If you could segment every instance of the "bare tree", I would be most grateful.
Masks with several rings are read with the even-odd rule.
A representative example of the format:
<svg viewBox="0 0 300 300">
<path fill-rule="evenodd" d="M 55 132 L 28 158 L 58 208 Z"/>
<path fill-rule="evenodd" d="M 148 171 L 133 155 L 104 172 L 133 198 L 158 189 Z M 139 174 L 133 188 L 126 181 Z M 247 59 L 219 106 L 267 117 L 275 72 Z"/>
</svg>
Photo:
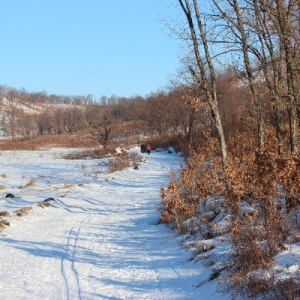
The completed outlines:
<svg viewBox="0 0 300 300">
<path fill-rule="evenodd" d="M 104 115 L 101 121 L 101 122 L 96 125 L 94 125 L 91 131 L 92 137 L 94 139 L 98 141 L 101 146 L 102 144 L 103 148 L 106 148 L 110 141 L 111 137 L 111 133 L 113 128 L 113 124 L 112 120 L 109 115 L 108 117 L 107 114 L 105 117 Z"/>
<path fill-rule="evenodd" d="M 69 108 L 64 111 L 64 115 L 65 127 L 67 132 L 74 132 L 85 129 L 87 126 L 87 122 L 83 111 L 84 110 L 77 107 L 73 107 Z"/>
<path fill-rule="evenodd" d="M 91 136 L 94 140 L 98 141 L 100 145 L 102 145 L 105 149 L 109 143 L 111 138 L 111 134 L 116 121 L 113 118 L 110 107 L 99 105 L 89 105 L 86 110 L 86 119 L 88 123 L 90 130 Z"/>
<path fill-rule="evenodd" d="M 195 83 L 199 88 L 199 98 L 203 90 L 205 94 L 205 100 L 209 106 L 212 119 L 215 125 L 218 137 L 223 167 L 227 166 L 226 165 L 227 154 L 226 143 L 218 105 L 216 82 L 216 76 L 215 67 L 213 63 L 206 32 L 200 12 L 197 0 L 193 0 L 191 4 L 188 0 L 178 0 L 179 3 L 186 18 L 188 25 L 196 63 L 195 66 L 189 64 L 189 69 L 193 77 Z"/>
<path fill-rule="evenodd" d="M 36 115 L 27 114 L 23 112 L 20 115 L 19 113 L 18 128 L 19 131 L 23 136 L 28 138 L 31 134 L 33 132 L 36 130 Z"/>
<path fill-rule="evenodd" d="M 252 97 L 252 101 L 254 102 L 256 110 L 257 124 L 257 138 L 258 146 L 261 147 L 264 142 L 264 127 L 263 112 L 261 102 L 258 96 L 255 80 L 255 71 L 251 63 L 250 52 L 251 44 L 249 40 L 250 32 L 248 24 L 246 17 L 249 12 L 249 8 L 247 8 L 247 1 L 227 0 L 223 1 L 224 5 L 222 7 L 222 2 L 214 0 L 212 0 L 215 6 L 218 10 L 220 14 L 220 19 L 226 22 L 227 28 L 226 33 L 231 35 L 231 41 L 230 45 L 235 47 L 235 51 L 239 51 L 242 53 L 246 76 L 248 81 Z M 244 2 L 243 8 L 241 8 L 239 2 Z"/>
<path fill-rule="evenodd" d="M 299 57 L 299 50 L 300 40 L 299 36 L 300 20 L 299 16 L 300 6 L 299 1 L 295 0 L 281 1 L 283 0 L 226 0 L 220 1 L 212 0 L 219 13 L 219 20 L 224 20 L 227 26 L 226 34 L 230 36 L 230 45 L 236 47 L 235 51 L 239 51 L 243 53 L 243 59 L 245 71 L 248 79 L 249 85 L 256 108 L 258 129 L 258 142 L 259 146 L 263 144 L 263 106 L 257 92 L 257 83 L 254 79 L 256 74 L 263 75 L 264 81 L 269 91 L 274 114 L 274 120 L 278 142 L 278 152 L 282 153 L 283 136 L 281 128 L 281 113 L 282 107 L 286 107 L 288 111 L 290 127 L 290 141 L 291 151 L 296 154 L 298 153 L 297 132 L 297 112 L 300 118 L 299 88 L 300 84 L 299 79 L 300 66 Z M 254 56 L 258 61 L 254 61 Z"/>
<path fill-rule="evenodd" d="M 17 132 L 17 108 L 15 104 L 15 102 L 17 99 L 18 93 L 16 89 L 10 88 L 8 91 L 7 95 L 8 105 L 8 128 L 10 132 L 11 137 L 13 140 L 16 136 Z"/>
<path fill-rule="evenodd" d="M 44 112 L 40 114 L 37 120 L 37 124 L 38 128 L 40 134 L 44 135 L 45 134 L 51 134 L 53 131 L 54 127 L 54 123 L 52 113 L 51 111 L 44 111 Z"/>
<path fill-rule="evenodd" d="M 299 19 L 299 1 L 295 0 L 284 1 L 280 0 L 276 0 L 274 1 L 262 1 L 269 6 L 265 6 L 265 7 L 272 18 L 274 24 L 279 38 L 280 46 L 280 50 L 283 51 L 286 71 L 286 81 L 289 104 L 288 113 L 289 111 L 290 127 L 290 137 L 291 151 L 296 154 L 298 154 L 297 121 L 297 107 L 299 107 L 299 70 L 300 72 L 299 64 L 299 46 L 300 42 L 299 35 L 299 28 L 300 24 Z"/>
</svg>

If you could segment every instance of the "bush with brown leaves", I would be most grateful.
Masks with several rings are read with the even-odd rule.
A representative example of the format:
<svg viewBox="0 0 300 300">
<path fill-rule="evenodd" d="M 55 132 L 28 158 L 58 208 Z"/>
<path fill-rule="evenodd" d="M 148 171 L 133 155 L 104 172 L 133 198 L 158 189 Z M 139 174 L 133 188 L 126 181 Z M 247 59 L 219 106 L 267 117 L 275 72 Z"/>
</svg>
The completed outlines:
<svg viewBox="0 0 300 300">
<path fill-rule="evenodd" d="M 198 207 L 203 207 L 208 197 L 224 197 L 225 203 L 222 212 L 231 216 L 229 227 L 231 233 L 233 257 L 232 262 L 233 266 L 229 272 L 230 284 L 234 286 L 241 285 L 252 271 L 261 268 L 267 268 L 271 266 L 274 256 L 285 248 L 286 243 L 293 240 L 293 235 L 296 231 L 297 211 L 299 207 L 300 191 L 300 160 L 290 153 L 277 154 L 276 140 L 272 129 L 267 129 L 265 135 L 265 145 L 259 149 L 253 148 L 256 143 L 254 136 L 248 133 L 236 135 L 229 140 L 228 160 L 225 168 L 223 168 L 219 157 L 215 155 L 217 151 L 217 141 L 212 140 L 204 147 L 190 156 L 187 161 L 186 167 L 181 169 L 180 174 L 173 174 L 168 189 L 161 188 L 162 208 L 161 220 L 165 223 L 173 223 L 180 232 L 190 229 L 185 226 L 187 219 L 197 215 L 199 220 L 205 220 L 200 216 L 204 212 Z M 248 286 L 248 293 L 255 293 L 252 280 Z"/>
</svg>

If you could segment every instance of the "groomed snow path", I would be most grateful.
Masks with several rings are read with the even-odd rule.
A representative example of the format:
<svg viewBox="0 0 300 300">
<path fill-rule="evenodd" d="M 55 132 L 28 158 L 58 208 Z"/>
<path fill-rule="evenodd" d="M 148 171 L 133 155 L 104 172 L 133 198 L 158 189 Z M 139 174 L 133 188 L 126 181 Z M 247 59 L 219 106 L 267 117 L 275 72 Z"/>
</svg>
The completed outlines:
<svg viewBox="0 0 300 300">
<path fill-rule="evenodd" d="M 175 235 L 162 224 L 157 224 L 159 219 L 160 187 L 168 184 L 171 169 L 177 169 L 182 161 L 177 155 L 164 152 L 154 152 L 149 155 L 144 155 L 146 161 L 140 165 L 139 170 L 128 169 L 114 173 L 100 172 L 101 166 L 98 160 L 71 161 L 62 159 L 55 151 L 34 152 L 3 152 L 0 157 L 3 175 L 0 180 L 7 189 L 3 191 L 0 209 L 10 211 L 10 216 L 5 218 L 11 224 L 2 231 L 0 239 L 0 296 L 1 300 L 28 299 L 65 299 L 69 300 L 88 299 L 226 299 L 214 293 L 215 286 L 211 282 L 204 288 L 196 288 L 197 284 L 208 276 L 203 267 L 187 260 L 192 256 L 181 248 Z M 13 214 L 14 210 L 29 205 L 34 209 L 26 215 L 20 217 Z M 54 198 L 50 207 L 42 208 L 36 205 L 48 197 Z M 25 184 L 31 177 L 36 182 L 33 186 L 20 188 L 21 183 Z M 10 199 L 3 196 L 10 191 L 20 198 Z"/>
</svg>

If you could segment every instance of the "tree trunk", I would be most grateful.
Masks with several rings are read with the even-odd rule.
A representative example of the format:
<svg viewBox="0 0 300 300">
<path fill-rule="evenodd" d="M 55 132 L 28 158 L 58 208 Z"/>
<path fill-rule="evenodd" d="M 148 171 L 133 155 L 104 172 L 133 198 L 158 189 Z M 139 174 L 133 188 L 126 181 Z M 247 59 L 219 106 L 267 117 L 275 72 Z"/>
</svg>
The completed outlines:
<svg viewBox="0 0 300 300">
<path fill-rule="evenodd" d="M 198 27 L 200 38 L 197 38 L 196 29 L 194 23 L 190 4 L 188 0 L 185 0 L 185 5 L 182 0 L 178 0 L 181 7 L 186 17 L 189 27 L 191 38 L 193 44 L 193 48 L 199 73 L 193 70 L 191 72 L 194 77 L 195 81 L 201 89 L 205 91 L 206 99 L 209 106 L 211 115 L 217 130 L 218 137 L 222 162 L 224 169 L 226 166 L 227 154 L 227 150 L 223 127 L 218 107 L 218 103 L 216 89 L 216 79 L 214 67 L 212 62 L 206 35 L 202 21 L 199 11 L 198 5 L 196 0 L 193 0 L 193 7 L 195 12 L 196 18 L 196 22 Z M 199 47 L 200 45 L 203 47 L 205 59 L 202 59 Z M 206 74 L 208 70 L 209 75 Z"/>
</svg>

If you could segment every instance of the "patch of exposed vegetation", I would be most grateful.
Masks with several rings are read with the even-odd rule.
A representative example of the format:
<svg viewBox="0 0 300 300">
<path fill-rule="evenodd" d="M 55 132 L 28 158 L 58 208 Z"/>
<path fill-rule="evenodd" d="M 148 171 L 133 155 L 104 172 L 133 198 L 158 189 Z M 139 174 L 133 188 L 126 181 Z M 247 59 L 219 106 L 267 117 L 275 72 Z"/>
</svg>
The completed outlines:
<svg viewBox="0 0 300 300">
<path fill-rule="evenodd" d="M 39 207 L 44 208 L 45 207 L 49 207 L 50 205 L 50 203 L 48 202 L 42 202 L 38 204 Z"/>
<path fill-rule="evenodd" d="M 30 210 L 31 212 L 32 208 L 33 207 L 28 206 L 30 207 L 25 207 L 17 210 L 15 211 L 14 211 L 16 215 L 20 217 L 28 214 Z"/>
<path fill-rule="evenodd" d="M 1 211 L 0 213 L 0 217 L 5 217 L 9 216 L 9 212 L 7 211 Z"/>
<path fill-rule="evenodd" d="M 5 227 L 10 225 L 11 224 L 7 221 L 1 218 L 0 219 L 0 231 L 4 229 Z"/>
<path fill-rule="evenodd" d="M 33 187 L 35 185 L 35 181 L 32 177 L 25 185 L 25 187 Z"/>
</svg>

